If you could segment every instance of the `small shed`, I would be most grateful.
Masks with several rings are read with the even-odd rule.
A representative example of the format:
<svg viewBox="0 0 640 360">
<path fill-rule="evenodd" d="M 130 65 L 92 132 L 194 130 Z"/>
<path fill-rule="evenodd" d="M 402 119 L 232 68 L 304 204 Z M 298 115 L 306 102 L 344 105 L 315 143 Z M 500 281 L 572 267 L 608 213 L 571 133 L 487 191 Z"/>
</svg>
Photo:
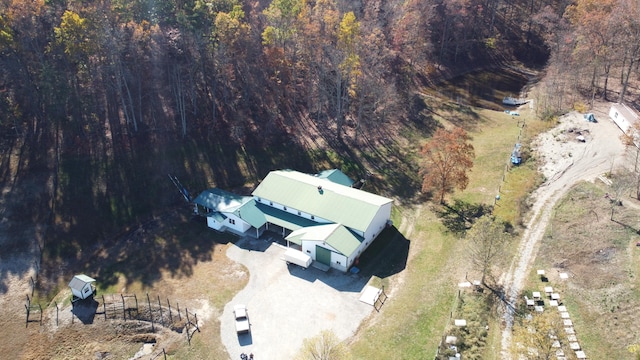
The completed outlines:
<svg viewBox="0 0 640 360">
<path fill-rule="evenodd" d="M 69 285 L 72 291 L 73 296 L 80 299 L 85 299 L 94 295 L 95 288 L 92 284 L 97 280 L 83 274 L 82 274 L 74 276 Z"/>
</svg>

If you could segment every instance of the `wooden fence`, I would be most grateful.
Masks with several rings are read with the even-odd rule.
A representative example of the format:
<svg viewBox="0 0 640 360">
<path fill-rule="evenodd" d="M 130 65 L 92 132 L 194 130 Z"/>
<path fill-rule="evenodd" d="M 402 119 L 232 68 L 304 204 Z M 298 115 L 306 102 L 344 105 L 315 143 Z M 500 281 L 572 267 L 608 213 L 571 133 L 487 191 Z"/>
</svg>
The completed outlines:
<svg viewBox="0 0 640 360">
<path fill-rule="evenodd" d="M 160 296 L 152 297 L 147 293 L 142 299 L 135 294 L 111 294 L 103 295 L 93 298 L 98 303 L 95 312 L 96 318 L 101 318 L 106 321 L 111 320 L 146 322 L 150 323 L 152 332 L 156 332 L 156 326 L 161 326 L 180 333 L 185 330 L 189 344 L 195 332 L 200 332 L 197 315 L 195 312 L 190 312 L 187 308 L 181 309 L 178 302 L 172 304 L 168 298 L 163 302 Z M 41 305 L 32 303 L 31 298 L 27 294 L 25 307 L 26 313 L 26 327 L 31 322 L 38 322 L 43 325 L 43 309 Z M 59 305 L 55 300 L 51 305 L 56 307 L 56 326 L 59 326 Z M 81 306 L 77 301 L 72 306 Z M 72 316 L 73 324 L 75 316 Z"/>
</svg>

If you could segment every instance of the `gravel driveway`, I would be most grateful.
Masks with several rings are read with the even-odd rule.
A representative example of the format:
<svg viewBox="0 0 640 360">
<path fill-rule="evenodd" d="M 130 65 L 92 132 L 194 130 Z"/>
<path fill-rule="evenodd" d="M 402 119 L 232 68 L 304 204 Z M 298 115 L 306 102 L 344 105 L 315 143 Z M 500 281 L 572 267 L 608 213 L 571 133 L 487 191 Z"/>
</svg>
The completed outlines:
<svg viewBox="0 0 640 360">
<path fill-rule="evenodd" d="M 227 304 L 221 317 L 221 339 L 232 359 L 240 359 L 240 353 L 253 353 L 256 360 L 284 359 L 293 359 L 300 349 L 304 339 L 314 337 L 324 330 L 332 330 L 341 341 L 354 334 L 362 320 L 370 314 L 374 307 L 358 301 L 361 291 L 369 280 L 357 275 L 344 273 L 331 269 L 326 273 L 311 267 L 305 270 L 295 265 L 287 265 L 281 258 L 285 250 L 281 245 L 260 239 L 243 238 L 227 251 L 227 257 L 241 263 L 249 269 L 250 277 L 247 287 L 238 293 L 231 302 Z M 237 335 L 234 327 L 233 306 L 237 304 L 243 304 L 247 306 L 251 327 L 250 334 Z"/>
</svg>

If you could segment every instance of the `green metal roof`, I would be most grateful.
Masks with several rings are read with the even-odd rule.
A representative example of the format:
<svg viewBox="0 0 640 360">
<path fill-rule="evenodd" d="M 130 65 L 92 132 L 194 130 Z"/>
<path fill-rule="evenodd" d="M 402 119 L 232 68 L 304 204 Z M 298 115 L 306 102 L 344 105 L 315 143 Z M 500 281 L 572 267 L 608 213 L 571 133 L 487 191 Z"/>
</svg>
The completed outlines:
<svg viewBox="0 0 640 360">
<path fill-rule="evenodd" d="M 252 201 L 252 197 L 248 196 L 243 196 L 235 194 L 217 188 L 213 188 L 204 191 L 193 201 L 194 203 L 215 211 L 233 212 L 238 208 L 250 201 Z"/>
<path fill-rule="evenodd" d="M 291 230 L 295 230 L 300 229 L 306 227 L 317 225 L 317 222 L 292 214 L 288 212 L 265 205 L 264 204 L 256 203 L 256 208 L 264 214 L 264 216 L 268 222 L 285 228 Z"/>
<path fill-rule="evenodd" d="M 341 171 L 337 169 L 333 169 L 331 170 L 324 170 L 318 174 L 318 178 L 323 178 L 342 185 L 351 187 L 354 182 L 345 174 Z"/>
<path fill-rule="evenodd" d="M 302 245 L 302 238 L 304 234 L 304 232 L 298 232 L 305 229 L 304 228 L 295 231 L 288 235 L 285 239 L 298 245 Z"/>
<path fill-rule="evenodd" d="M 267 222 L 265 214 L 261 210 L 256 207 L 257 203 L 253 199 L 236 210 L 234 214 L 248 223 L 255 228 L 259 228 Z"/>
<path fill-rule="evenodd" d="M 377 213 L 381 206 L 392 202 L 392 200 L 384 197 L 335 183 L 327 179 L 290 170 L 271 171 L 257 187 L 252 194 L 257 197 L 275 202 L 333 222 L 342 224 L 346 227 L 361 231 L 365 230 Z"/>
<path fill-rule="evenodd" d="M 356 235 L 340 224 L 329 224 L 325 225 L 321 225 L 306 227 L 292 232 L 286 239 L 297 244 L 301 245 L 303 241 L 323 241 L 347 257 L 351 256 L 360 245 L 362 241 L 362 237 Z"/>
</svg>

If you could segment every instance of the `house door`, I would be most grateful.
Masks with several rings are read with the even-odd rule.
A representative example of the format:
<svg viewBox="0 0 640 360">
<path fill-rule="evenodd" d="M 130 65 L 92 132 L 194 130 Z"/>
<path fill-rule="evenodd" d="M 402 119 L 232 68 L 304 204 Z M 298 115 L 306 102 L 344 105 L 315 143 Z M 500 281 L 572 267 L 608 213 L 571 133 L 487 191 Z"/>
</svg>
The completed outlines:
<svg viewBox="0 0 640 360">
<path fill-rule="evenodd" d="M 331 261 L 331 251 L 325 248 L 316 245 L 316 261 L 326 265 L 330 265 Z"/>
</svg>

